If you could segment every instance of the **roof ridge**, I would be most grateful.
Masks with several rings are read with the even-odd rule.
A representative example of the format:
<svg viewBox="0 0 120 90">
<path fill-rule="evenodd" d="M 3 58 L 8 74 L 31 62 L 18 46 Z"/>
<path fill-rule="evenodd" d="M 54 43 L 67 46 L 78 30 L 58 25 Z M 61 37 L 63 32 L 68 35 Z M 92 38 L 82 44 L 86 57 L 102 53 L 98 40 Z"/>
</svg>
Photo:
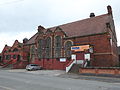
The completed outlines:
<svg viewBox="0 0 120 90">
<path fill-rule="evenodd" d="M 38 35 L 38 32 L 34 34 L 28 41 L 32 39 L 37 33 Z"/>
<path fill-rule="evenodd" d="M 79 20 L 67 23 L 59 25 L 57 25 L 46 29 L 50 29 L 60 26 L 58 27 L 63 26 L 69 24 L 76 23 L 77 22 L 81 22 L 87 20 L 96 18 L 108 15 L 109 14 L 101 14 L 103 15 L 94 16 L 96 17 L 91 17 Z"/>
</svg>

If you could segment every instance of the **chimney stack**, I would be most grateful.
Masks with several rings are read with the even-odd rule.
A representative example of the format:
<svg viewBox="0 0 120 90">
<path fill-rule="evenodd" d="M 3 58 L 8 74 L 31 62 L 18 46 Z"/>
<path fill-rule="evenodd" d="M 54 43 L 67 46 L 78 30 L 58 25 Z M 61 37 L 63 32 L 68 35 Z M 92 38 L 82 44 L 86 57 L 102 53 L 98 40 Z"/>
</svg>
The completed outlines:
<svg viewBox="0 0 120 90">
<path fill-rule="evenodd" d="M 7 45 L 6 43 L 5 47 L 9 46 Z"/>
<path fill-rule="evenodd" d="M 112 15 L 112 9 L 110 5 L 107 6 L 108 14 Z"/>
<path fill-rule="evenodd" d="M 45 28 L 44 27 L 40 25 L 39 27 L 38 25 L 38 32 L 42 32 Z"/>
<path fill-rule="evenodd" d="M 95 17 L 95 14 L 94 13 L 90 13 L 90 17 Z"/>
<path fill-rule="evenodd" d="M 24 38 L 23 41 L 24 44 L 28 42 L 28 39 L 26 38 Z"/>
</svg>

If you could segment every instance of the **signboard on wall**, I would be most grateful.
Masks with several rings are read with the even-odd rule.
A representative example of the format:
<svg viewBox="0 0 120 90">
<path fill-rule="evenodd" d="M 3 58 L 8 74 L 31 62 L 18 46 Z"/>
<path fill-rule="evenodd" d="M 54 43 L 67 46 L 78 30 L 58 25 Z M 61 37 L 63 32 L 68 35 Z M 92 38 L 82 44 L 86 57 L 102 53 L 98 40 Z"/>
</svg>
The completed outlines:
<svg viewBox="0 0 120 90">
<path fill-rule="evenodd" d="M 72 45 L 71 50 L 76 52 L 80 51 L 84 51 L 89 49 L 90 48 L 89 45 L 83 45 L 79 46 L 73 46 Z"/>
<path fill-rule="evenodd" d="M 83 64 L 84 60 L 76 60 L 77 64 Z"/>
<path fill-rule="evenodd" d="M 76 60 L 76 55 L 74 54 L 72 54 L 71 57 L 72 60 Z"/>
<path fill-rule="evenodd" d="M 66 62 L 66 58 L 60 58 L 60 62 Z"/>
</svg>

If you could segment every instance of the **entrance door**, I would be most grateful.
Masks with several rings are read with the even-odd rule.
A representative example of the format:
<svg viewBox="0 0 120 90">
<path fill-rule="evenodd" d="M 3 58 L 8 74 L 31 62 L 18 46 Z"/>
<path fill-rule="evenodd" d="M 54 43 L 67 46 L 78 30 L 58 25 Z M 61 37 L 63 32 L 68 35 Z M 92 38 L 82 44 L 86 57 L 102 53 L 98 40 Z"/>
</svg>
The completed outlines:
<svg viewBox="0 0 120 90">
<path fill-rule="evenodd" d="M 84 60 L 84 53 L 82 52 L 77 52 L 76 55 L 76 60 L 77 64 L 83 64 Z"/>
<path fill-rule="evenodd" d="M 20 55 L 17 56 L 17 61 L 20 61 Z"/>
<path fill-rule="evenodd" d="M 2 62 L 2 59 L 0 55 L 0 62 Z"/>
<path fill-rule="evenodd" d="M 85 60 L 86 62 L 86 66 L 90 66 L 90 53 L 86 53 L 85 55 L 84 53 Z"/>
</svg>

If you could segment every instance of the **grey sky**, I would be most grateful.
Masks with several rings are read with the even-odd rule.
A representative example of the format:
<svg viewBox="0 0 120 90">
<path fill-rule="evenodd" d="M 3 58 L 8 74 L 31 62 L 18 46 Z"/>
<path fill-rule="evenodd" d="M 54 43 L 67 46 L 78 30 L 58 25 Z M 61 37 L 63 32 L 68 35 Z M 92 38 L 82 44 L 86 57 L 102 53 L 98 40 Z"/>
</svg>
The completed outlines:
<svg viewBox="0 0 120 90">
<path fill-rule="evenodd" d="M 120 14 L 120 0 L 0 0 L 0 40 L 1 44 L 0 47 L 0 51 L 1 51 L 5 44 L 12 45 L 14 41 L 15 40 L 17 39 L 22 42 L 22 39 L 25 37 L 29 38 L 34 34 L 37 32 L 37 27 L 38 25 L 42 25 L 46 28 L 59 25 L 62 24 L 71 22 L 83 19 L 88 18 L 90 13 L 93 12 L 97 15 L 95 16 L 107 13 L 107 8 L 106 10 L 107 5 L 111 5 L 113 10 L 114 17 L 118 41 L 118 45 L 120 45 L 120 34 L 119 36 L 120 30 L 119 31 L 120 25 L 120 18 L 119 20 Z"/>
</svg>

